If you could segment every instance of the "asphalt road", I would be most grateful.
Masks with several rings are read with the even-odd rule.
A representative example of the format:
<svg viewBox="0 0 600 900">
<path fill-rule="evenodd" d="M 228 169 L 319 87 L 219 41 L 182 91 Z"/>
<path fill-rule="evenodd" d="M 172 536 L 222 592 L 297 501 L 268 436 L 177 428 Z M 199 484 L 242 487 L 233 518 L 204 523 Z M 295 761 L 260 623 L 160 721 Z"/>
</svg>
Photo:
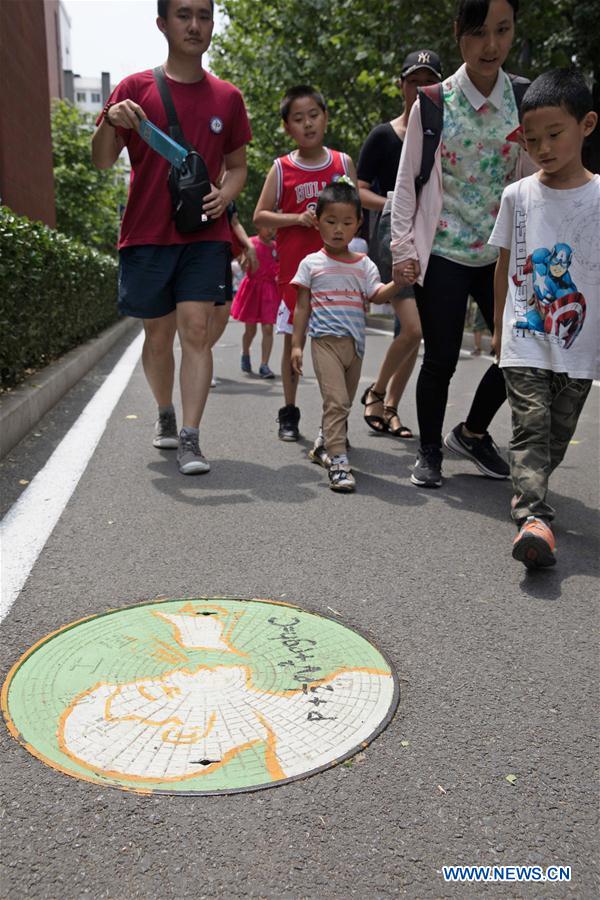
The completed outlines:
<svg viewBox="0 0 600 900">
<path fill-rule="evenodd" d="M 209 400 L 200 442 L 213 467 L 209 475 L 192 478 L 178 475 L 173 454 L 151 447 L 154 410 L 140 365 L 119 401 L 99 445 L 3 626 L 3 674 L 34 642 L 71 621 L 145 598 L 221 595 L 283 599 L 339 619 L 369 635 L 394 663 L 401 681 L 401 706 L 387 730 L 355 759 L 304 781 L 252 794 L 197 798 L 138 796 L 72 779 L 41 764 L 2 729 L 4 806 L 0 827 L 4 898 L 166 898 L 438 898 L 464 891 L 482 897 L 491 887 L 445 885 L 440 871 L 445 864 L 572 866 L 572 882 L 560 885 L 506 884 L 493 887 L 495 897 L 596 898 L 600 892 L 597 857 L 598 545 L 598 387 L 593 388 L 572 446 L 553 483 L 559 562 L 554 570 L 529 574 L 511 558 L 510 485 L 482 479 L 466 460 L 446 459 L 444 488 L 426 492 L 408 483 L 415 443 L 368 433 L 357 402 L 351 420 L 352 461 L 359 485 L 355 496 L 333 495 L 323 471 L 305 458 L 321 414 L 315 379 L 306 377 L 300 391 L 303 442 L 286 445 L 275 438 L 281 387 L 238 372 L 240 327 L 231 324 L 215 354 L 219 383 Z M 4 461 L 0 477 L 5 512 L 53 450 L 122 351 L 120 347 L 87 376 Z M 446 426 L 463 419 L 487 359 L 462 358 L 453 382 Z M 389 338 L 371 334 L 361 384 L 372 381 Z M 503 409 L 493 427 L 494 438 L 505 447 L 509 436 L 508 410 Z M 416 426 L 413 379 L 401 408 L 405 422 Z"/>
</svg>

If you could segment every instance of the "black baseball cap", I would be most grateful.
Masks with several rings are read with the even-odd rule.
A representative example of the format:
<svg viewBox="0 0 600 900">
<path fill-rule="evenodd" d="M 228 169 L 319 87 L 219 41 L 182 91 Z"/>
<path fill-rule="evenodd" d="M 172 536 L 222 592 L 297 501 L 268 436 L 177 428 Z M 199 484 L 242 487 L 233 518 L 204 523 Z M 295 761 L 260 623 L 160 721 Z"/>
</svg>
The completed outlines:
<svg viewBox="0 0 600 900">
<path fill-rule="evenodd" d="M 414 51 L 408 54 L 404 60 L 400 76 L 403 79 L 415 71 L 421 68 L 426 68 L 430 70 L 442 81 L 442 71 L 441 62 L 438 55 L 434 52 L 430 50 L 424 49 L 425 50 Z"/>
</svg>

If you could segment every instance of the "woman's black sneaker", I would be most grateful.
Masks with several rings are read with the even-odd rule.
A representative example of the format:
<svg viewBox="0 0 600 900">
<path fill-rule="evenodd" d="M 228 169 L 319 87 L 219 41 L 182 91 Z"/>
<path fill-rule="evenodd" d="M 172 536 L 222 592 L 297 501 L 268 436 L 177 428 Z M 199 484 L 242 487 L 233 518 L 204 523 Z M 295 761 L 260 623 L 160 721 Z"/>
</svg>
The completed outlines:
<svg viewBox="0 0 600 900">
<path fill-rule="evenodd" d="M 442 473 L 441 469 L 443 456 L 441 451 L 436 445 L 425 445 L 418 450 L 410 480 L 415 485 L 429 488 L 440 487 L 442 483 Z"/>
<path fill-rule="evenodd" d="M 279 425 L 278 434 L 279 439 L 286 441 L 297 441 L 299 438 L 299 428 L 300 412 L 299 408 L 290 403 L 279 410 L 278 421 Z"/>
<path fill-rule="evenodd" d="M 505 479 L 509 477 L 510 471 L 508 464 L 501 456 L 491 436 L 486 432 L 482 438 L 469 437 L 464 434 L 463 423 L 460 423 L 445 436 L 444 444 L 449 450 L 474 462 L 479 470 L 488 477 L 498 479 Z"/>
</svg>

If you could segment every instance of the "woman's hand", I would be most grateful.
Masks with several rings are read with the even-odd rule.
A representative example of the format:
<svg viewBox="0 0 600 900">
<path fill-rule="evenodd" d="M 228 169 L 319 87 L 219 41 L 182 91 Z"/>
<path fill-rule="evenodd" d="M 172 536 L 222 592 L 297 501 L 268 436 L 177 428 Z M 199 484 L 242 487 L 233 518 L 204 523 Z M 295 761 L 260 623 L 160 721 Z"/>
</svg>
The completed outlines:
<svg viewBox="0 0 600 900">
<path fill-rule="evenodd" d="M 393 281 L 400 287 L 405 287 L 414 284 L 420 273 L 420 266 L 417 259 L 412 259 L 408 260 L 404 260 L 393 265 Z"/>
</svg>

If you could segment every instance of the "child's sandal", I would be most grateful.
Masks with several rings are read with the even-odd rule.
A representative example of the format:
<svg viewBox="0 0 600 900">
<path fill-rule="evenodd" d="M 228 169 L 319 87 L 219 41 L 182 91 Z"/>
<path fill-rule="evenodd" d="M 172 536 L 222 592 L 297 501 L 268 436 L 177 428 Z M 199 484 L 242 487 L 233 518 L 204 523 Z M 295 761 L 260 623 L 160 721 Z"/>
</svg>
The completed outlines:
<svg viewBox="0 0 600 900">
<path fill-rule="evenodd" d="M 397 407 L 386 405 L 384 407 L 384 420 L 388 432 L 392 435 L 407 439 L 413 438 L 414 436 L 410 428 L 402 424 L 401 420 L 399 419 Z M 395 418 L 398 424 L 393 427 L 391 426 Z"/>
<path fill-rule="evenodd" d="M 385 433 L 389 429 L 383 415 L 368 414 L 368 408 L 375 405 L 384 403 L 385 394 L 381 394 L 373 390 L 373 384 L 366 389 L 361 398 L 361 402 L 365 407 L 364 419 L 367 425 L 373 430 L 378 433 Z M 370 401 L 369 396 L 375 397 Z"/>
</svg>

